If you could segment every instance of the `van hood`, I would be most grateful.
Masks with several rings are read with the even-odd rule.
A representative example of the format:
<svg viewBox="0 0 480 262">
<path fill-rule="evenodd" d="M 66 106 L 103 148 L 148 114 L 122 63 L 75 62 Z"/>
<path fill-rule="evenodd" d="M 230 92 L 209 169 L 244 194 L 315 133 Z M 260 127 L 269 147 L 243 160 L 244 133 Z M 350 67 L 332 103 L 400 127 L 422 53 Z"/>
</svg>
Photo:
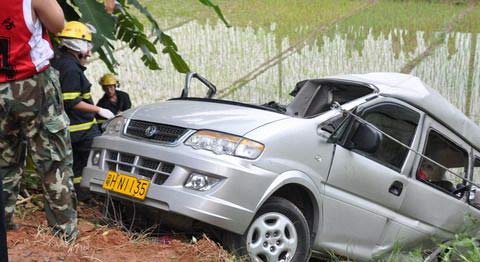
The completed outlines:
<svg viewBox="0 0 480 262">
<path fill-rule="evenodd" d="M 283 119 L 288 118 L 288 116 L 269 111 L 245 106 L 222 103 L 222 102 L 199 101 L 185 100 L 172 100 L 164 102 L 152 104 L 139 107 L 135 110 L 126 116 L 132 119 L 158 123 L 182 127 L 190 129 L 206 129 L 228 133 L 241 136 L 256 128 L 269 123 Z"/>
</svg>

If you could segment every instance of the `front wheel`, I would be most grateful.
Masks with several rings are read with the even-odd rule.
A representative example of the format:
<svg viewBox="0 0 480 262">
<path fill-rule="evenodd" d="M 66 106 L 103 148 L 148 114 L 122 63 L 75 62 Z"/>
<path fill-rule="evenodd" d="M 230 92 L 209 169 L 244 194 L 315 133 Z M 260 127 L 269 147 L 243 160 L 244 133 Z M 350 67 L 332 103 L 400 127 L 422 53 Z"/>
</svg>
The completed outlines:
<svg viewBox="0 0 480 262">
<path fill-rule="evenodd" d="M 277 197 L 272 197 L 258 211 L 249 227 L 244 235 L 237 239 L 237 253 L 248 255 L 252 261 L 259 262 L 269 262 L 292 261 L 299 262 L 306 261 L 310 254 L 310 231 L 306 219 L 300 210 L 291 202 L 283 198 Z"/>
</svg>

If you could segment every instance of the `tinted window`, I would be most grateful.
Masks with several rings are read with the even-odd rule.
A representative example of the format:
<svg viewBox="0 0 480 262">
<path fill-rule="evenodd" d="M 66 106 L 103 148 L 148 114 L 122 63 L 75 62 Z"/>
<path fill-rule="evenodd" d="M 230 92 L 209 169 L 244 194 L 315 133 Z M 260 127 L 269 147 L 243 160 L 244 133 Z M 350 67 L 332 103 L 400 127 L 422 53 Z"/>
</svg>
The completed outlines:
<svg viewBox="0 0 480 262">
<path fill-rule="evenodd" d="M 475 158 L 473 170 L 473 182 L 477 183 L 475 184 L 480 184 L 480 160 L 479 158 Z"/>
<path fill-rule="evenodd" d="M 480 209 L 480 188 L 472 185 L 472 187 L 469 198 L 469 203 L 473 206 Z M 473 181 L 476 185 L 480 184 L 480 159 L 476 158 L 474 162 L 473 173 Z"/>
<path fill-rule="evenodd" d="M 405 107 L 395 104 L 387 103 L 389 104 L 382 104 L 368 109 L 362 113 L 362 118 L 376 127 L 380 130 L 398 140 L 404 144 L 410 146 L 413 140 L 420 116 L 418 113 Z M 389 167 L 399 171 L 401 168 L 408 154 L 408 149 L 387 136 L 383 136 L 381 140 L 379 148 L 373 153 L 362 152 L 371 158 Z"/>
<path fill-rule="evenodd" d="M 433 130 L 430 130 L 424 151 L 424 155 L 430 159 L 422 158 L 420 165 L 417 172 L 417 179 L 422 181 L 434 187 L 447 193 L 453 194 L 456 190 L 464 184 L 463 176 L 464 178 L 468 167 L 468 155 L 466 151 L 448 139 L 444 136 Z M 457 195 L 459 198 L 461 195 Z"/>
</svg>

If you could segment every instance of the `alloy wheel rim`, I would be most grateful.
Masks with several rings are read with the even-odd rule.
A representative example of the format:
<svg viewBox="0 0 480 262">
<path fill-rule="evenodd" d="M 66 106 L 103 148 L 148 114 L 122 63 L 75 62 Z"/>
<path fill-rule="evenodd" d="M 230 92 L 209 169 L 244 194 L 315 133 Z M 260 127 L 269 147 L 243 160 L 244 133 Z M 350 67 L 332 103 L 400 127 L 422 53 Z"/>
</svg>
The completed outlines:
<svg viewBox="0 0 480 262">
<path fill-rule="evenodd" d="M 294 255 L 298 245 L 298 237 L 297 232 L 293 223 L 290 219 L 281 213 L 274 212 L 270 212 L 262 215 L 255 219 L 248 231 L 247 238 L 247 251 L 252 259 L 257 262 L 270 262 L 291 261 Z"/>
</svg>

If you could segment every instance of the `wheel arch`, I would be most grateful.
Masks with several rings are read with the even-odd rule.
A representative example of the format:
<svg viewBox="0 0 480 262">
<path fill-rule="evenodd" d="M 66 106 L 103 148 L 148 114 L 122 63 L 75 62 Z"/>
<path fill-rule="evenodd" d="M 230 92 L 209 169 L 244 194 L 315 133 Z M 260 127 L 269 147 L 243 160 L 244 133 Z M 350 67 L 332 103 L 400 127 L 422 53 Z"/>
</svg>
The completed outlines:
<svg viewBox="0 0 480 262">
<path fill-rule="evenodd" d="M 319 190 L 311 179 L 304 173 L 297 171 L 290 171 L 282 174 L 276 179 L 266 191 L 262 198 L 258 203 L 256 208 L 257 212 L 265 202 L 272 197 L 281 197 L 288 200 L 298 207 L 306 219 L 310 230 L 311 240 L 312 245 L 315 239 L 321 218 L 321 206 L 322 204 Z"/>
</svg>

